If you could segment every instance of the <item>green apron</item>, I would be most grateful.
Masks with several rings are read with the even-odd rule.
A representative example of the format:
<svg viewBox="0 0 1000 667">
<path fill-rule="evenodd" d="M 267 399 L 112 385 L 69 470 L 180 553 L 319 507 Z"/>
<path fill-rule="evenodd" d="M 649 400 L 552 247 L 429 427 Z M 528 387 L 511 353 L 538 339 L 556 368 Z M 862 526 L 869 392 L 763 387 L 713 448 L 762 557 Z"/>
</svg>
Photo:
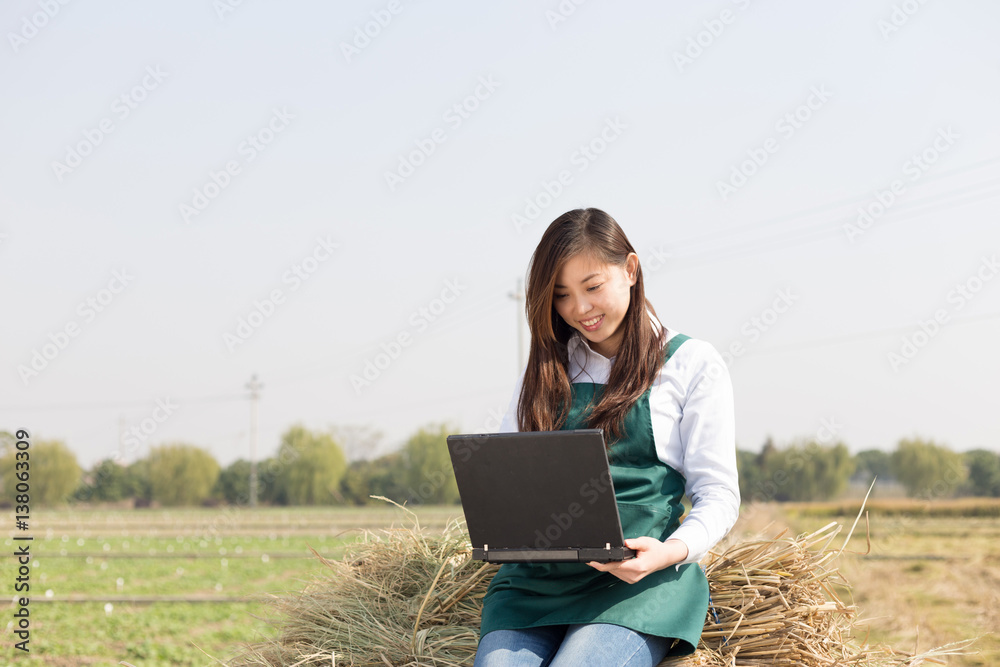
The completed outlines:
<svg viewBox="0 0 1000 667">
<path fill-rule="evenodd" d="M 594 623 L 612 623 L 643 633 L 677 639 L 668 655 L 686 655 L 694 652 L 704 626 L 709 600 L 708 584 L 702 569 L 695 563 L 657 570 L 633 585 L 583 563 L 502 564 L 488 587 L 483 603 L 480 637 L 496 629 L 517 629 L 551 625 Z M 658 459 L 655 449 L 647 390 L 629 411 L 624 422 L 624 437 L 609 448 L 610 467 L 625 539 L 648 535 L 665 541 L 680 524 L 685 480 L 680 473 Z M 572 383 L 572 405 L 564 429 L 586 428 L 588 406 L 596 405 L 605 386 L 591 383 Z M 679 334 L 668 341 L 664 362 L 689 337 Z"/>
</svg>

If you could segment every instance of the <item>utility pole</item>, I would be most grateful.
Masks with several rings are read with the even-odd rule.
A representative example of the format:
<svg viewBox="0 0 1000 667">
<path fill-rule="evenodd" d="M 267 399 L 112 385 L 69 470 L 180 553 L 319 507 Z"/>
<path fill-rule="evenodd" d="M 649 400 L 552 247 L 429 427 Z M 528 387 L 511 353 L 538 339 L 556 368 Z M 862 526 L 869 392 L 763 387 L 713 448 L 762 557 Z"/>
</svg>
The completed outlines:
<svg viewBox="0 0 1000 667">
<path fill-rule="evenodd" d="M 249 383 L 244 386 L 250 390 L 251 408 L 250 441 L 251 447 L 251 463 L 249 486 L 249 503 L 251 507 L 257 507 L 258 491 L 257 458 L 257 436 L 259 391 L 264 385 L 258 382 L 257 375 L 253 374 Z"/>
<path fill-rule="evenodd" d="M 524 303 L 525 297 L 523 286 L 523 280 L 519 278 L 515 292 L 507 294 L 517 303 L 516 315 L 517 319 L 517 361 L 518 365 L 517 370 L 517 375 L 520 375 L 526 364 L 524 356 L 524 337 L 523 333 L 525 313 Z"/>
<path fill-rule="evenodd" d="M 125 420 L 124 415 L 120 412 L 118 419 L 118 446 L 116 450 L 119 454 L 118 460 L 115 462 L 127 467 L 128 463 L 124 450 L 125 443 Z"/>
</svg>

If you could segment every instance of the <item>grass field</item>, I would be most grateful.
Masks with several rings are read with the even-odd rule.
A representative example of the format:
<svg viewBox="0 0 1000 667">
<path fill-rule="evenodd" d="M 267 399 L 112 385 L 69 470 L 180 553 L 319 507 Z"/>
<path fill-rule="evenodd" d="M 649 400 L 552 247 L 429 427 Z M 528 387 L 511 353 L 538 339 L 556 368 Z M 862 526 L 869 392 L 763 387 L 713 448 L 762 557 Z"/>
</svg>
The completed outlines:
<svg viewBox="0 0 1000 667">
<path fill-rule="evenodd" d="M 15 650 L 11 625 L 6 623 L 0 663 L 22 665 L 115 665 L 123 660 L 139 667 L 214 664 L 207 654 L 223 659 L 232 655 L 243 641 L 251 641 L 269 632 L 268 625 L 254 617 L 264 613 L 263 597 L 301 588 L 303 583 L 325 571 L 310 547 L 326 557 L 337 558 L 365 527 L 382 527 L 405 521 L 403 511 L 387 508 L 288 508 L 230 512 L 209 509 L 33 512 L 30 654 Z M 422 525 L 441 526 L 462 511 L 457 507 L 416 509 Z M 0 577 L 12 596 L 17 561 L 6 557 L 0 563 Z M 6 538 L 5 549 L 13 554 L 13 540 Z M 147 601 L 152 598 L 175 598 L 171 601 Z"/>
<path fill-rule="evenodd" d="M 261 619 L 266 595 L 299 590 L 304 582 L 326 571 L 308 548 L 335 559 L 363 530 L 408 522 L 402 511 L 388 508 L 291 508 L 230 511 L 215 509 L 38 512 L 33 515 L 30 655 L 14 650 L 10 623 L 4 632 L 3 665 L 116 665 L 122 660 L 138 667 L 214 664 L 210 656 L 225 660 L 244 642 L 270 635 L 270 627 Z M 954 667 L 1000 665 L 1000 522 L 975 509 L 969 518 L 940 506 L 942 516 L 896 501 L 891 511 L 874 509 L 870 518 L 872 550 L 868 557 L 845 553 L 840 568 L 853 586 L 853 598 L 870 628 L 870 639 L 909 651 L 980 635 L 979 654 L 951 659 Z M 856 511 L 856 506 L 789 505 L 757 507 L 745 512 L 733 537 L 750 535 L 762 529 L 768 537 L 784 526 L 795 533 L 817 528 L 833 520 L 843 521 L 845 535 L 854 515 L 837 518 L 837 512 Z M 458 507 L 417 507 L 422 526 L 439 527 L 462 512 Z M 9 557 L 2 560 L 0 574 L 12 596 L 16 562 Z M 865 523 L 860 525 L 847 549 L 867 551 Z M 8 536 L 4 547 L 13 552 L 13 542 Z"/>
</svg>

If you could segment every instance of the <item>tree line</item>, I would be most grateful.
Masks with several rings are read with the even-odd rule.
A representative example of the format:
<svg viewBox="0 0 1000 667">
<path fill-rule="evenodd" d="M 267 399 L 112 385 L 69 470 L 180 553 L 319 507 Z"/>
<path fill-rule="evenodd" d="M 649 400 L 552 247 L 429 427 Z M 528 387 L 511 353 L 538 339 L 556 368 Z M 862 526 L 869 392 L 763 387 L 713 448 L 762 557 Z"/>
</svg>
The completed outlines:
<svg viewBox="0 0 1000 667">
<path fill-rule="evenodd" d="M 365 437 L 369 446 L 381 436 L 359 429 L 312 431 L 299 424 L 291 427 L 283 434 L 276 454 L 257 463 L 259 505 L 361 505 L 377 502 L 370 497 L 380 495 L 401 502 L 435 504 L 456 504 L 459 498 L 446 445 L 447 434 L 458 432 L 444 423 L 418 429 L 398 451 L 370 460 L 347 461 L 343 443 Z M 84 471 L 73 452 L 59 440 L 37 440 L 31 446 L 31 500 L 40 506 L 64 503 L 110 503 L 133 499 L 135 506 L 250 505 L 250 460 L 239 459 L 223 469 L 207 449 L 178 441 L 152 447 L 146 457 L 123 466 L 112 458 L 105 458 Z M 0 431 L 0 489 L 12 489 L 16 484 L 14 437 Z M 2 493 L 0 503 L 8 503 L 10 494 Z"/>
<path fill-rule="evenodd" d="M 315 432 L 296 424 L 283 433 L 276 455 L 258 462 L 258 502 L 263 505 L 363 505 L 375 502 L 371 496 L 382 496 L 412 504 L 452 504 L 460 501 L 446 445 L 446 436 L 457 431 L 446 423 L 419 428 L 399 450 L 370 460 L 356 456 L 373 449 L 380 435 L 358 427 Z M 901 484 L 909 496 L 931 499 L 963 495 L 1000 497 L 1000 454 L 983 449 L 958 453 L 941 444 L 914 438 L 900 440 L 893 452 L 871 449 L 852 455 L 842 442 L 796 441 L 779 448 L 769 438 L 758 452 L 736 450 L 743 503 L 834 500 L 843 494 L 851 482 L 867 485 L 874 479 Z M 62 442 L 39 440 L 31 446 L 31 502 L 46 506 L 61 503 L 109 503 L 132 500 L 136 506 L 249 505 L 251 462 L 242 458 L 223 468 L 206 449 L 180 441 L 152 447 L 147 457 L 124 466 L 109 457 L 83 471 L 72 451 Z M 0 489 L 12 489 L 16 484 L 14 437 L 0 431 Z M 3 492 L 0 502 L 10 504 L 10 494 Z"/>
<path fill-rule="evenodd" d="M 961 454 L 933 441 L 915 438 L 899 440 L 893 452 L 874 449 L 862 451 L 852 456 L 845 444 L 801 440 L 779 449 L 769 438 L 758 453 L 742 450 L 737 451 L 741 494 L 744 502 L 822 501 L 835 499 L 842 495 L 852 481 L 866 486 L 876 479 L 883 483 L 899 483 L 909 497 L 930 499 L 964 496 L 1000 497 L 1000 453 L 978 448 Z"/>
</svg>

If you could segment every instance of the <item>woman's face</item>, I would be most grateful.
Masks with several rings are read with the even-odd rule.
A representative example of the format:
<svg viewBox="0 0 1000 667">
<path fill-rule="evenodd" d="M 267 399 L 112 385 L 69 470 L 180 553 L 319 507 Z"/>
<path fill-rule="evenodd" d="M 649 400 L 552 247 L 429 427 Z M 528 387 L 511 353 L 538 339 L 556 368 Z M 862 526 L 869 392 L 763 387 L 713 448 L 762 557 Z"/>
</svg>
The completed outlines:
<svg viewBox="0 0 1000 667">
<path fill-rule="evenodd" d="M 635 284 L 638 267 L 638 256 L 634 253 L 629 253 L 624 266 L 607 264 L 588 253 L 573 256 L 564 265 L 556 277 L 553 301 L 556 310 L 566 323 L 581 333 L 593 350 L 608 358 L 615 356 L 622 338 L 622 324 L 630 302 L 630 287 Z"/>
</svg>

